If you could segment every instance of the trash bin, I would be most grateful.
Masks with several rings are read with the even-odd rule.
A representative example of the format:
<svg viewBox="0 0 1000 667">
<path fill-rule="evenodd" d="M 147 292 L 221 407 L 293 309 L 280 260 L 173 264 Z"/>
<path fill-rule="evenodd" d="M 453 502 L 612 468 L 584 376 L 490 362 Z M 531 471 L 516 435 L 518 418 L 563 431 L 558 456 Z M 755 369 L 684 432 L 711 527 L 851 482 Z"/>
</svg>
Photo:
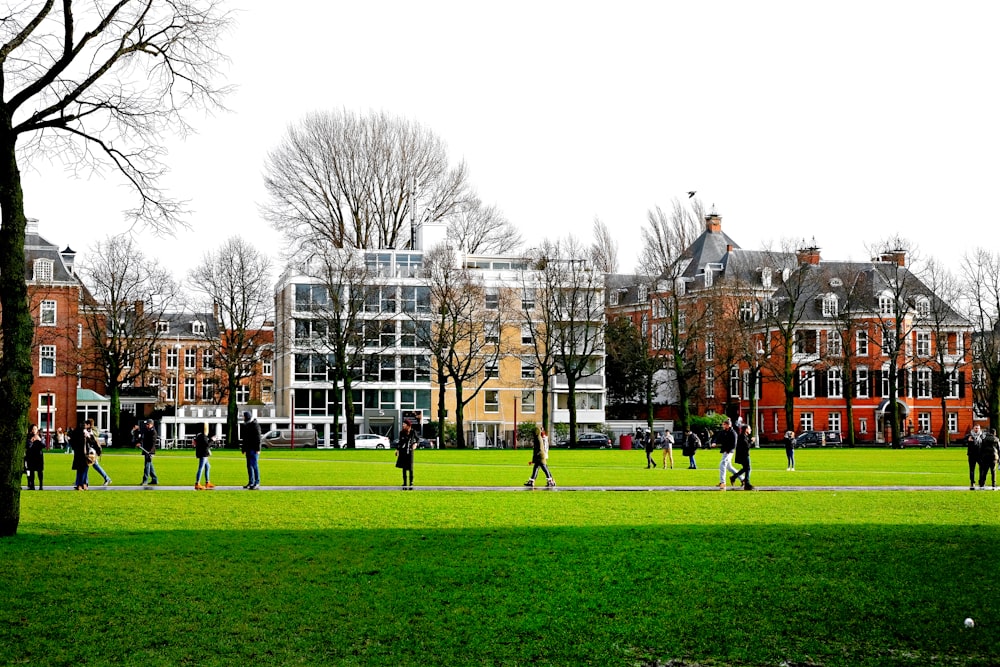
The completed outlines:
<svg viewBox="0 0 1000 667">
<path fill-rule="evenodd" d="M 620 449 L 625 450 L 632 450 L 632 434 L 622 434 L 620 437 Z"/>
</svg>

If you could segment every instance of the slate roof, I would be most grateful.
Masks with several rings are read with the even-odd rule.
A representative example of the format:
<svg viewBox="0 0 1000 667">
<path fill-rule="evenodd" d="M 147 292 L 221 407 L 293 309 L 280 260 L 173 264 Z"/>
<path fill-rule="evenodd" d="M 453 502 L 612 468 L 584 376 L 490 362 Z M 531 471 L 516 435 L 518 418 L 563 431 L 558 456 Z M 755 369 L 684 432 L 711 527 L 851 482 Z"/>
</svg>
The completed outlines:
<svg viewBox="0 0 1000 667">
<path fill-rule="evenodd" d="M 31 283 L 34 279 L 34 262 L 38 259 L 50 259 L 53 263 L 53 283 L 76 284 L 80 283 L 79 279 L 68 267 L 63 256 L 58 247 L 40 236 L 35 229 L 30 229 L 26 230 L 24 249 L 25 253 L 25 280 Z M 75 254 L 68 246 L 65 252 Z"/>
</svg>

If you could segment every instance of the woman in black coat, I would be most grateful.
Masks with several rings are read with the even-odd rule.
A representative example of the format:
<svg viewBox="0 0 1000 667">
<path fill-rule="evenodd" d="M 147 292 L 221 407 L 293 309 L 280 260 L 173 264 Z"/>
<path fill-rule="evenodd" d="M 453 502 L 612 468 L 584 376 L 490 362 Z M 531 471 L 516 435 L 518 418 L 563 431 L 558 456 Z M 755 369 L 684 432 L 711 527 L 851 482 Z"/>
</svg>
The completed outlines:
<svg viewBox="0 0 1000 667">
<path fill-rule="evenodd" d="M 738 465 L 742 466 L 741 469 L 730 477 L 730 483 L 733 484 L 742 477 L 742 483 L 745 490 L 753 490 L 753 486 L 750 481 L 751 466 L 749 452 L 752 445 L 751 430 L 748 425 L 743 425 L 738 433 L 734 457 L 734 462 Z"/>
<path fill-rule="evenodd" d="M 88 490 L 88 473 L 90 464 L 87 457 L 87 452 L 89 448 L 85 436 L 84 424 L 79 424 L 77 428 L 73 429 L 70 434 L 70 443 L 73 453 L 73 458 L 72 469 L 76 471 L 74 490 Z"/>
<path fill-rule="evenodd" d="M 43 490 L 44 450 L 44 444 L 39 434 L 37 425 L 32 424 L 29 428 L 27 439 L 25 457 L 25 465 L 28 475 L 28 490 L 35 490 L 34 478 L 36 472 L 38 476 L 38 490 Z"/>
<path fill-rule="evenodd" d="M 402 469 L 403 481 L 402 488 L 413 488 L 413 465 L 414 459 L 413 454 L 417 441 L 416 437 L 411 428 L 410 420 L 404 420 L 396 446 L 396 460 L 395 467 Z M 409 474 L 409 481 L 406 480 Z"/>
<path fill-rule="evenodd" d="M 795 469 L 794 451 L 795 437 L 794 432 L 789 430 L 785 432 L 783 440 L 786 455 L 787 463 L 786 471 L 794 471 Z"/>
<path fill-rule="evenodd" d="M 690 429 L 686 429 L 684 432 L 684 441 L 682 447 L 682 455 L 689 458 L 689 469 L 697 469 L 695 458 L 697 451 L 701 444 L 701 443 L 697 435 L 690 431 Z"/>
</svg>

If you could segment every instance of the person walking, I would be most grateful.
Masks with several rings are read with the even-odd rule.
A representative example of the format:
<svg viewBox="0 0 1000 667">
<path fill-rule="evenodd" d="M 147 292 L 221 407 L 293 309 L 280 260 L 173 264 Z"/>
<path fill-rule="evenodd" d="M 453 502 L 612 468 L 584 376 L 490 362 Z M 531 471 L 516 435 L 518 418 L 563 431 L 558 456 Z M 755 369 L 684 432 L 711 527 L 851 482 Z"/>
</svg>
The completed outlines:
<svg viewBox="0 0 1000 667">
<path fill-rule="evenodd" d="M 787 463 L 786 471 L 795 471 L 795 466 L 794 453 L 795 435 L 793 431 L 789 430 L 784 433 L 783 441 L 786 455 Z"/>
<path fill-rule="evenodd" d="M 755 489 L 750 481 L 751 464 L 750 459 L 750 449 L 752 446 L 752 435 L 750 426 L 746 424 L 739 427 L 734 457 L 735 464 L 741 465 L 741 469 L 730 477 L 730 484 L 733 484 L 742 477 L 742 483 L 744 490 L 749 491 Z"/>
<path fill-rule="evenodd" d="M 43 490 L 44 453 L 45 447 L 44 443 L 41 438 L 37 425 L 31 424 L 28 431 L 25 454 L 25 467 L 28 477 L 28 490 L 35 490 L 34 478 L 36 473 L 38 477 L 38 490 Z"/>
<path fill-rule="evenodd" d="M 395 467 L 402 469 L 402 476 L 403 480 L 402 485 L 402 489 L 413 488 L 413 480 L 414 450 L 418 439 L 412 429 L 410 419 L 404 419 L 396 445 L 395 450 L 396 460 Z"/>
<path fill-rule="evenodd" d="M 645 431 L 643 434 L 643 445 L 647 461 L 647 469 L 656 468 L 656 464 L 652 457 L 655 446 L 654 442 L 649 431 Z"/>
<path fill-rule="evenodd" d="M 531 462 L 533 469 L 530 478 L 525 482 L 524 486 L 533 488 L 535 484 L 535 480 L 540 469 L 546 475 L 546 487 L 555 487 L 556 484 L 547 466 L 547 460 L 549 452 L 548 441 L 545 431 L 536 426 L 532 432 L 532 443 L 533 449 Z"/>
<path fill-rule="evenodd" d="M 75 428 L 71 430 L 69 438 L 73 452 L 72 468 L 76 473 L 74 485 L 74 490 L 88 490 L 88 473 L 90 465 L 88 458 L 88 449 L 84 432 L 84 424 L 81 423 Z"/>
<path fill-rule="evenodd" d="M 55 436 L 55 442 L 58 447 L 63 449 L 64 454 L 71 454 L 72 452 L 68 436 L 64 431 L 62 427 L 58 427 Z"/>
<path fill-rule="evenodd" d="M 712 441 L 713 445 L 718 445 L 720 451 L 721 457 L 719 469 L 720 480 L 718 487 L 725 492 L 726 488 L 726 472 L 736 475 L 737 471 L 732 465 L 732 459 L 735 451 L 737 438 L 730 419 L 726 418 L 723 423 L 722 429 L 713 436 Z"/>
<path fill-rule="evenodd" d="M 982 438 L 980 447 L 979 470 L 979 485 L 980 489 L 984 489 L 987 473 L 989 471 L 992 489 L 996 491 L 996 473 L 998 461 L 1000 458 L 1000 440 L 997 439 L 996 429 L 992 428 Z"/>
<path fill-rule="evenodd" d="M 209 427 L 208 423 L 203 423 L 201 432 L 197 433 L 194 439 L 195 453 L 198 463 L 196 478 L 195 490 L 209 490 L 215 488 L 215 485 L 210 482 L 210 465 L 209 458 L 211 455 L 211 443 L 207 434 Z M 205 485 L 200 484 L 201 476 L 204 471 Z"/>
<path fill-rule="evenodd" d="M 979 463 L 980 457 L 980 453 L 983 436 L 980 426 L 975 425 L 967 438 L 967 455 L 969 470 L 970 490 L 975 490 L 975 477 L 976 467 Z"/>
<path fill-rule="evenodd" d="M 140 433 L 136 446 L 142 451 L 144 458 L 144 462 L 143 477 L 141 485 L 158 485 L 158 480 L 153 463 L 153 458 L 155 454 L 157 440 L 157 436 L 154 427 L 154 423 L 152 419 L 147 419 L 144 423 Z"/>
<path fill-rule="evenodd" d="M 243 488 L 250 490 L 258 490 L 260 483 L 259 456 L 261 449 L 261 431 L 257 420 L 253 418 L 249 411 L 244 411 L 243 416 L 244 425 L 241 446 L 241 451 L 245 454 L 248 476 L 248 482 Z"/>
<path fill-rule="evenodd" d="M 96 458 L 92 465 L 94 470 L 103 478 L 103 486 L 109 486 L 112 482 L 110 477 L 100 465 L 100 458 L 104 452 L 94 431 L 94 424 L 92 419 L 87 419 L 85 423 L 85 436 L 88 446 L 96 452 Z"/>
<path fill-rule="evenodd" d="M 663 452 L 662 468 L 666 470 L 668 461 L 670 469 L 673 469 L 674 465 L 674 461 L 672 452 L 674 444 L 674 439 L 672 433 L 668 430 L 663 432 L 661 444 Z"/>
<path fill-rule="evenodd" d="M 685 428 L 684 433 L 684 441 L 682 445 L 682 455 L 689 457 L 689 465 L 688 469 L 697 469 L 695 458 L 697 451 L 701 447 L 701 442 L 698 436 L 692 432 L 690 428 Z"/>
</svg>

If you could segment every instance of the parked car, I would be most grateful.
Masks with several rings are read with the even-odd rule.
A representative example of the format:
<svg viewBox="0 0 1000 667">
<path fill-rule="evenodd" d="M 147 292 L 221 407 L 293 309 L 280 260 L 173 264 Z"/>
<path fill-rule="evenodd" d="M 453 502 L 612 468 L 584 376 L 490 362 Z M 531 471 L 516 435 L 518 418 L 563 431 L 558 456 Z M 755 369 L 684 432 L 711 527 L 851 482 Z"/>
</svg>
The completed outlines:
<svg viewBox="0 0 1000 667">
<path fill-rule="evenodd" d="M 293 439 L 295 447 L 316 447 L 318 440 L 316 429 L 295 429 L 294 432 L 290 429 L 270 430 L 263 437 L 262 444 L 266 447 L 273 447 L 277 448 L 290 447 L 293 445 Z"/>
<path fill-rule="evenodd" d="M 842 444 L 842 438 L 839 431 L 820 431 L 810 430 L 802 433 L 795 439 L 795 447 L 803 447 L 809 445 L 817 446 L 834 445 L 838 445 Z"/>
<path fill-rule="evenodd" d="M 611 442 L 606 434 L 594 432 L 592 433 L 585 433 L 578 436 L 575 443 L 567 445 L 573 448 L 594 448 L 603 449 L 611 447 Z"/>
<path fill-rule="evenodd" d="M 924 433 L 918 433 L 903 437 L 900 441 L 900 448 L 907 447 L 922 447 L 927 448 L 935 446 L 937 443 L 936 439 L 933 435 Z"/>
<path fill-rule="evenodd" d="M 391 448 L 392 444 L 389 438 L 381 435 L 369 433 L 354 435 L 356 449 L 357 448 L 386 449 Z M 347 448 L 347 438 L 340 440 L 340 448 Z"/>
</svg>

